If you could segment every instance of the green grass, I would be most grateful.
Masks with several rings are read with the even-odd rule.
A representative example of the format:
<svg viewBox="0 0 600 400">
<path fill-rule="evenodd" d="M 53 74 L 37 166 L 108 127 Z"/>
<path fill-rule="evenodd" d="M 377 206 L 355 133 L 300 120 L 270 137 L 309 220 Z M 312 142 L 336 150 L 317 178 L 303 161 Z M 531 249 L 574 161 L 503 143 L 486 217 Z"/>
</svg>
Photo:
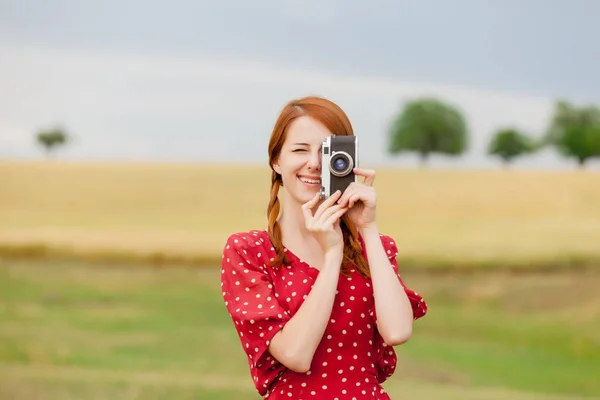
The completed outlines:
<svg viewBox="0 0 600 400">
<path fill-rule="evenodd" d="M 0 398 L 55 399 L 256 399 L 239 341 L 222 303 L 217 269 L 93 267 L 78 263 L 31 263 L 4 261 L 0 266 Z M 569 400 L 600 397 L 600 291 L 600 273 L 513 274 L 489 273 L 455 275 L 411 273 L 405 277 L 406 282 L 425 296 L 430 306 L 430 314 L 416 323 L 413 338 L 398 349 L 400 361 L 397 373 L 384 385 L 393 398 L 446 399 L 518 399 Z"/>
</svg>

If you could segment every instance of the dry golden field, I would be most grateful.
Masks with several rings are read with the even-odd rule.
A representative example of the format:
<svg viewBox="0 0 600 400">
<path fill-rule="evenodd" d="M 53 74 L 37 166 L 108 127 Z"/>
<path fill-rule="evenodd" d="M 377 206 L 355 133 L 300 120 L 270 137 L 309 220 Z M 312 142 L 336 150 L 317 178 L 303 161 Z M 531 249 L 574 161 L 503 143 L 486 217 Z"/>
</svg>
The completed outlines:
<svg viewBox="0 0 600 400">
<path fill-rule="evenodd" d="M 235 231 L 265 227 L 265 213 L 270 183 L 270 172 L 266 166 L 222 166 L 179 164 L 120 163 L 75 163 L 50 161 L 46 162 L 0 162 L 0 242 L 3 252 L 16 251 L 27 245 L 39 245 L 67 252 L 99 254 L 103 252 L 203 259 L 213 262 L 218 259 L 226 236 Z M 405 264 L 440 265 L 535 265 L 558 266 L 600 263 L 600 173 L 589 171 L 493 171 L 405 170 L 379 169 L 375 185 L 379 195 L 378 218 L 381 231 L 396 238 L 401 248 L 400 258 Z"/>
</svg>

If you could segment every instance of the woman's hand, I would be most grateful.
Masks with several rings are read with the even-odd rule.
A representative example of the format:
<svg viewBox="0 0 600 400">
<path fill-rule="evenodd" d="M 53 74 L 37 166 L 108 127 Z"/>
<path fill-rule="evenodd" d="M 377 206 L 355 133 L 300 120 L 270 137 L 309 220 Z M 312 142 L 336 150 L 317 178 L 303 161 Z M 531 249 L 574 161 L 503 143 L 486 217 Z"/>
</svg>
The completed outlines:
<svg viewBox="0 0 600 400">
<path fill-rule="evenodd" d="M 376 226 L 376 206 L 377 196 L 373 185 L 375 178 L 375 171 L 373 170 L 354 168 L 353 172 L 357 175 L 365 177 L 363 183 L 357 182 L 352 182 L 344 192 L 338 201 L 338 205 L 350 208 L 348 212 L 348 217 L 355 225 L 360 230 L 365 230 Z"/>
<path fill-rule="evenodd" d="M 318 192 L 314 198 L 309 201 L 302 206 L 302 210 L 304 215 L 307 229 L 314 234 L 325 255 L 331 254 L 340 255 L 340 260 L 343 253 L 343 245 L 344 247 L 343 237 L 339 222 L 341 216 L 348 211 L 349 208 L 336 203 L 342 193 L 338 190 L 321 204 L 317 209 L 313 215 L 312 210 L 318 203 L 320 199 Z"/>
</svg>

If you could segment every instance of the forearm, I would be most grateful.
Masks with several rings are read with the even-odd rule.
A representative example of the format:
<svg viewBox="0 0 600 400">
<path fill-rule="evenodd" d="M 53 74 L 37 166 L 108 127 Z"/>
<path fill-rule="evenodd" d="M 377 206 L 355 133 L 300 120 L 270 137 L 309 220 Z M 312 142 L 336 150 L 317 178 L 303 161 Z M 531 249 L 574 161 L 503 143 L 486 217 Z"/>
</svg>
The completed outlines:
<svg viewBox="0 0 600 400">
<path fill-rule="evenodd" d="M 361 231 L 365 245 L 368 258 L 373 288 L 378 330 L 387 344 L 392 345 L 400 344 L 408 340 L 412 333 L 413 314 L 411 305 L 404 289 L 391 265 L 383 245 L 377 228 L 373 227 Z"/>
<path fill-rule="evenodd" d="M 297 372 L 305 372 L 309 369 L 315 352 L 321 340 L 330 318 L 336 292 L 341 262 L 340 256 L 326 256 L 324 264 L 310 292 L 296 313 L 272 339 L 269 349 L 272 355 L 287 367 Z"/>
</svg>

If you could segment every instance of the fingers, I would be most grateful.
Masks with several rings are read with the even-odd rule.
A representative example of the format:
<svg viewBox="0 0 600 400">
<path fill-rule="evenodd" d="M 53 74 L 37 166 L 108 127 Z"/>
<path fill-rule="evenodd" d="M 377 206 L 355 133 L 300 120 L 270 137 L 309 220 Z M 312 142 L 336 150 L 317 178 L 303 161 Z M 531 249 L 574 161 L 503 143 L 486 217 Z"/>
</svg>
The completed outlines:
<svg viewBox="0 0 600 400">
<path fill-rule="evenodd" d="M 349 208 L 345 207 L 344 207 L 335 212 L 326 220 L 324 222 L 325 225 L 332 225 L 341 218 L 342 215 L 347 212 Z"/>
<path fill-rule="evenodd" d="M 365 178 L 363 182 L 365 184 L 369 186 L 373 186 L 375 178 L 375 170 L 369 169 L 354 168 L 353 171 L 356 175 L 362 176 Z"/>
<path fill-rule="evenodd" d="M 347 208 L 337 204 L 331 206 L 324 211 L 323 212 L 316 221 L 323 222 L 327 220 L 330 216 L 342 209 Z"/>
<path fill-rule="evenodd" d="M 353 206 L 356 202 L 361 200 L 360 197 L 360 195 L 356 193 L 355 193 L 349 197 L 348 200 L 348 206 L 349 208 L 353 207 Z"/>
<path fill-rule="evenodd" d="M 341 191 L 338 190 L 333 194 L 321 204 L 317 210 L 314 215 L 315 220 L 316 219 L 320 218 L 321 214 L 339 199 L 341 195 Z"/>
<path fill-rule="evenodd" d="M 338 204 L 339 204 L 343 206 L 349 206 L 350 204 L 349 202 L 350 198 L 356 194 L 358 189 L 355 183 L 351 183 L 344 192 L 342 196 L 340 198 L 338 202 Z"/>
<path fill-rule="evenodd" d="M 313 216 L 311 211 L 313 207 L 317 204 L 320 198 L 320 196 L 318 192 L 312 199 L 302 205 L 302 211 L 304 215 L 306 221 L 309 221 Z"/>
</svg>

